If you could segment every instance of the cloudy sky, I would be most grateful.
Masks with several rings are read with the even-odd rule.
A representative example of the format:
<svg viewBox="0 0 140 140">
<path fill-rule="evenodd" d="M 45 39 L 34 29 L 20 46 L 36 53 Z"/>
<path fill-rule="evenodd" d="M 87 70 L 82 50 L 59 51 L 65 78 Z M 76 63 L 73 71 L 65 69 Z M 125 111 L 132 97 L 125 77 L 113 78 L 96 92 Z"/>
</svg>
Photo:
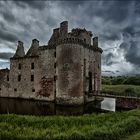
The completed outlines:
<svg viewBox="0 0 140 140">
<path fill-rule="evenodd" d="M 73 1 L 53 1 L 37 0 L 31 1 L 23 0 L 25 1 L 14 0 L 16 1 L 8 0 L 0 1 L 0 68 L 4 68 L 9 67 L 9 59 L 13 54 L 15 52 L 18 40 L 24 41 L 25 51 L 27 51 L 31 44 L 31 39 L 36 38 L 40 41 L 40 45 L 48 44 L 47 43 L 52 33 L 52 29 L 58 27 L 60 22 L 65 20 L 69 21 L 69 31 L 73 28 L 79 27 L 81 28 L 85 28 L 92 31 L 94 36 L 99 36 L 99 45 L 104 51 L 102 55 L 102 73 L 108 75 L 121 75 L 140 74 L 140 2 L 137 0 L 99 0 L 81 1 L 77 0 Z"/>
</svg>

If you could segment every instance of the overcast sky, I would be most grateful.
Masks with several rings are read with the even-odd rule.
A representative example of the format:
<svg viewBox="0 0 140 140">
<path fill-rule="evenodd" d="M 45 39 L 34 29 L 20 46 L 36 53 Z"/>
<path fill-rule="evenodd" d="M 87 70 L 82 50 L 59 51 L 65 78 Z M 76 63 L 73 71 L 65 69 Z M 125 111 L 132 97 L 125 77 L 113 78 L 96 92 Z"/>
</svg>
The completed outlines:
<svg viewBox="0 0 140 140">
<path fill-rule="evenodd" d="M 52 33 L 53 28 L 59 27 L 59 23 L 65 20 L 69 21 L 69 31 L 73 28 L 79 27 L 81 28 L 85 28 L 92 31 L 94 36 L 99 36 L 99 45 L 104 51 L 102 55 L 102 73 L 108 75 L 108 74 L 115 75 L 121 75 L 140 74 L 140 2 L 135 0 L 107 0 L 74 1 L 46 1 L 42 0 L 26 1 L 27 0 L 21 1 L 18 0 L 14 1 L 10 0 L 8 1 L 0 1 L 0 68 L 4 68 L 9 67 L 9 59 L 15 51 L 17 46 L 17 41 L 20 40 L 24 42 L 25 50 L 26 51 L 28 50 L 31 44 L 32 39 L 36 38 L 40 41 L 40 45 L 48 44 L 47 43 Z"/>
</svg>

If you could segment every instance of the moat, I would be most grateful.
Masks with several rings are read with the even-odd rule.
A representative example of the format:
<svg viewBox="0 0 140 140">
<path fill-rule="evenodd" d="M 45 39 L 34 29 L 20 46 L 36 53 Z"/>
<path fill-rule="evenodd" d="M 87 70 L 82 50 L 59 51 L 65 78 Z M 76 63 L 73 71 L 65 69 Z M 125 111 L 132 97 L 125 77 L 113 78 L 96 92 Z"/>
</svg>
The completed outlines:
<svg viewBox="0 0 140 140">
<path fill-rule="evenodd" d="M 93 107 L 95 103 L 91 103 L 86 105 L 74 106 L 68 106 L 56 105 L 55 103 L 43 101 L 19 99 L 9 98 L 0 98 L 0 114 L 9 114 L 14 113 L 12 114 L 35 115 L 78 115 L 86 113 L 90 113 L 94 112 L 95 108 Z"/>
<path fill-rule="evenodd" d="M 95 112 L 103 112 L 105 111 L 101 110 L 101 103 L 95 101 L 84 105 L 76 106 L 70 106 L 56 105 L 55 103 L 43 101 L 31 100 L 20 99 L 10 98 L 0 98 L 0 114 L 14 114 L 31 115 L 76 115 L 89 114 Z M 107 106 L 112 110 L 107 104 L 106 107 Z M 104 109 L 105 107 L 105 106 L 103 107 Z"/>
</svg>

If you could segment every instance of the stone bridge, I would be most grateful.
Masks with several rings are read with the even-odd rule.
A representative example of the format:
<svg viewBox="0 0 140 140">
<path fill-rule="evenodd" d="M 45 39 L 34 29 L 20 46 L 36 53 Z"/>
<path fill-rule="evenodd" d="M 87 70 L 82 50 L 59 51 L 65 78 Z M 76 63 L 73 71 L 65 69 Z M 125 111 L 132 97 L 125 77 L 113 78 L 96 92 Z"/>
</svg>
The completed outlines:
<svg viewBox="0 0 140 140">
<path fill-rule="evenodd" d="M 96 94 L 96 96 L 110 98 L 115 98 L 116 100 L 116 108 L 129 109 L 139 108 L 140 106 L 140 97 L 128 96 L 123 96 L 113 95 L 107 94 L 101 93 L 103 94 Z"/>
</svg>

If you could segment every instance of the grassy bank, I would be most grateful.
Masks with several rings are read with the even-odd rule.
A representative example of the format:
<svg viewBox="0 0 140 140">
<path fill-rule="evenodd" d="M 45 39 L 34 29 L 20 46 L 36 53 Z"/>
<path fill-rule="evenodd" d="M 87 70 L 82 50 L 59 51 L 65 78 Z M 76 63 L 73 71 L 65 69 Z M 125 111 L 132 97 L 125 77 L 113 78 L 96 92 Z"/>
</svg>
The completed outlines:
<svg viewBox="0 0 140 140">
<path fill-rule="evenodd" d="M 136 132 L 140 131 L 140 109 L 130 111 L 126 112 L 111 113 L 103 114 L 95 114 L 79 116 L 49 116 L 41 117 L 33 116 L 11 115 L 0 115 L 0 139 L 5 139 L 3 140 L 10 139 L 8 140 L 13 139 L 13 140 L 20 139 L 51 139 L 49 140 L 56 139 L 65 139 L 67 140 L 72 139 L 70 140 L 76 139 L 74 140 L 81 139 L 103 140 L 121 140 L 128 136 L 134 135 Z"/>
<path fill-rule="evenodd" d="M 102 92 L 104 93 L 116 95 L 133 96 L 137 96 L 140 97 L 140 86 L 134 85 L 102 85 Z"/>
</svg>

